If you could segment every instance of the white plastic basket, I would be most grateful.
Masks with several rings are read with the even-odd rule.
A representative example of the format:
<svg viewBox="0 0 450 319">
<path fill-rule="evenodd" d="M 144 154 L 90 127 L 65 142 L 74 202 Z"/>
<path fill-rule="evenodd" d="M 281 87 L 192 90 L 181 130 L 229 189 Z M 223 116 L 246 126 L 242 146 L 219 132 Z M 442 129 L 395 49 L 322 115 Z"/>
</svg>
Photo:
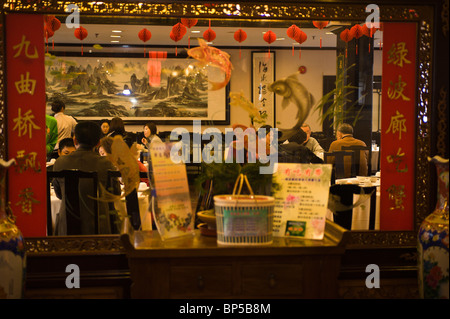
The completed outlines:
<svg viewBox="0 0 450 319">
<path fill-rule="evenodd" d="M 274 198 L 270 196 L 254 195 L 252 190 L 245 175 L 241 174 L 236 181 L 232 195 L 218 195 L 214 196 L 215 211 L 216 217 L 217 243 L 224 245 L 267 245 L 272 243 L 273 239 L 272 232 L 273 224 Z M 245 181 L 250 191 L 251 195 L 240 195 L 244 181 Z M 239 182 L 239 188 L 236 194 L 236 189 Z"/>
</svg>

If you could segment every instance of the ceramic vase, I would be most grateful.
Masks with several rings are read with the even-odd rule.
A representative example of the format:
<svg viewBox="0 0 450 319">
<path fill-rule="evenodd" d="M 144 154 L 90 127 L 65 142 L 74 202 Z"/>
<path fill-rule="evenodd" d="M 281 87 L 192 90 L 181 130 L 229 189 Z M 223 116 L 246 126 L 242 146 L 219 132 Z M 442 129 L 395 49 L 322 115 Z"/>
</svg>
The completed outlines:
<svg viewBox="0 0 450 319">
<path fill-rule="evenodd" d="M 7 168 L 13 164 L 14 160 L 7 162 L 0 159 L 0 299 L 18 299 L 23 297 L 26 265 L 26 257 L 23 238 L 22 234 L 15 224 L 12 214 L 8 214 L 6 202 L 6 188 L 5 181 Z"/>
<path fill-rule="evenodd" d="M 449 210 L 448 206 L 449 188 L 449 160 L 436 156 L 428 159 L 436 165 L 438 184 L 438 195 L 436 207 L 432 214 L 426 217 L 419 228 L 418 239 L 419 285 L 419 291 L 421 298 L 432 299 L 449 299 Z"/>
</svg>

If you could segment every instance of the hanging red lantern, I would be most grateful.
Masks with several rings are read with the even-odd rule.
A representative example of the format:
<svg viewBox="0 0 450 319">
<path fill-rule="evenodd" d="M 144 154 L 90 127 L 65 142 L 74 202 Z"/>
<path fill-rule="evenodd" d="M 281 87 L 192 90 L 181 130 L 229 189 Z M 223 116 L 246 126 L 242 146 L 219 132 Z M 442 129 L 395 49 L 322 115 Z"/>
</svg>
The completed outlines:
<svg viewBox="0 0 450 319">
<path fill-rule="evenodd" d="M 79 39 L 81 41 L 87 37 L 88 33 L 86 29 L 84 27 L 80 26 L 79 28 L 75 29 L 74 33 L 75 37 Z M 81 55 L 83 55 L 83 43 L 81 46 Z"/>
<path fill-rule="evenodd" d="M 352 33 L 353 38 L 358 39 L 363 36 L 363 29 L 360 24 L 355 24 L 350 30 L 351 35 Z M 358 54 L 358 43 L 356 40 L 356 54 Z"/>
<path fill-rule="evenodd" d="M 47 24 L 48 23 L 53 19 L 55 19 L 55 16 L 53 15 L 44 15 L 44 22 Z"/>
<path fill-rule="evenodd" d="M 234 34 L 234 39 L 240 43 L 246 40 L 247 36 L 246 32 L 244 30 L 240 29 L 238 29 Z M 241 58 L 241 46 L 239 49 L 239 58 Z"/>
<path fill-rule="evenodd" d="M 265 32 L 263 36 L 264 41 L 266 41 L 269 45 L 269 50 L 268 55 L 270 59 L 270 44 L 274 42 L 276 39 L 276 34 L 273 32 L 269 30 L 270 31 Z"/>
<path fill-rule="evenodd" d="M 186 33 L 187 31 L 186 27 L 181 23 L 178 23 L 172 27 L 172 30 L 169 36 L 170 36 L 171 39 L 176 42 L 180 41 Z M 177 57 L 177 45 L 176 47 L 175 53 Z"/>
<path fill-rule="evenodd" d="M 181 23 L 186 27 L 189 29 L 194 26 L 198 23 L 198 19 L 185 18 L 181 18 Z M 190 48 L 190 34 L 188 37 L 188 48 Z"/>
<path fill-rule="evenodd" d="M 188 28 L 190 28 L 194 26 L 198 23 L 198 19 L 185 18 L 181 18 L 181 23 Z"/>
<path fill-rule="evenodd" d="M 307 34 L 301 30 L 300 29 L 298 34 L 294 40 L 296 41 L 301 45 L 303 43 L 307 40 Z M 301 47 L 299 50 L 299 60 L 301 57 Z"/>
<path fill-rule="evenodd" d="M 293 24 L 288 28 L 286 33 L 290 38 L 295 40 L 295 38 L 299 36 L 300 32 L 301 31 L 299 27 Z M 292 44 L 292 55 L 294 55 L 294 44 Z"/>
<path fill-rule="evenodd" d="M 144 28 L 138 32 L 138 36 L 140 40 L 144 42 L 144 58 L 145 56 L 145 42 L 146 42 L 150 40 L 152 35 L 150 31 L 148 29 Z"/>
<path fill-rule="evenodd" d="M 351 33 L 349 29 L 344 29 L 340 34 L 340 39 L 345 42 L 346 42 L 345 56 L 347 59 L 347 50 L 348 42 L 352 40 L 353 39 L 353 35 Z"/>
<path fill-rule="evenodd" d="M 208 28 L 203 34 L 203 38 L 208 42 L 212 42 L 216 37 L 216 32 L 210 28 Z"/>
<path fill-rule="evenodd" d="M 329 21 L 313 21 L 313 25 L 320 30 L 321 30 L 326 27 L 329 23 Z M 320 36 L 320 48 L 322 48 L 322 36 Z"/>
</svg>

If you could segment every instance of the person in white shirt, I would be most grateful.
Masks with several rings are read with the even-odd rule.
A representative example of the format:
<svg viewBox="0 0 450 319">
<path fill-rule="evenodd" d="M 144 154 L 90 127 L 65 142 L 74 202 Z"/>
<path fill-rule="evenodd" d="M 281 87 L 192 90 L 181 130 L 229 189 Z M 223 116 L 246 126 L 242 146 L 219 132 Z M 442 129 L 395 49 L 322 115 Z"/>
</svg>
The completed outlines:
<svg viewBox="0 0 450 319">
<path fill-rule="evenodd" d="M 59 150 L 59 143 L 62 139 L 67 138 L 72 138 L 74 134 L 75 127 L 78 122 L 71 116 L 64 114 L 65 108 L 65 103 L 60 100 L 56 100 L 51 103 L 51 109 L 55 114 L 54 116 L 57 121 L 58 135 L 57 142 L 55 146 L 55 150 Z"/>
<path fill-rule="evenodd" d="M 323 160 L 323 156 L 324 150 L 319 143 L 314 137 L 311 137 L 311 129 L 309 125 L 304 123 L 301 128 L 306 134 L 307 136 L 306 141 L 302 144 L 309 149 L 317 156 Z"/>
</svg>

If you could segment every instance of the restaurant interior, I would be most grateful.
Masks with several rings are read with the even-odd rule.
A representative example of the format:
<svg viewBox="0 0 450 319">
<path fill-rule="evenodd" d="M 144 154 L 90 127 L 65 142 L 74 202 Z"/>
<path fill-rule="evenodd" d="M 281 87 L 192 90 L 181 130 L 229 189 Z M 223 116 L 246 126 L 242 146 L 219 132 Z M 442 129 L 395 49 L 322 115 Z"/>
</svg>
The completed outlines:
<svg viewBox="0 0 450 319">
<path fill-rule="evenodd" d="M 15 224 L 22 233 L 23 277 L 20 298 L 77 298 L 120 299 L 139 298 L 212 299 L 255 298 L 410 299 L 423 298 L 420 241 L 419 232 L 425 219 L 437 210 L 442 196 L 433 156 L 448 158 L 448 0 L 418 1 L 378 1 L 374 7 L 369 2 L 347 1 L 263 1 L 144 1 L 37 1 L 3 0 L 1 8 L 0 147 L 2 160 L 16 159 L 15 168 L 2 169 L 0 220 L 14 215 Z M 264 123 L 278 129 L 278 142 L 283 144 L 304 122 L 310 126 L 311 134 L 324 149 L 319 157 L 326 160 L 331 143 L 336 140 L 336 127 L 343 122 L 352 124 L 355 136 L 366 144 L 368 171 L 365 177 L 352 171 L 352 176 L 340 176 L 334 163 L 330 170 L 326 196 L 330 185 L 351 184 L 360 189 L 371 190 L 369 207 L 352 208 L 353 218 L 342 223 L 340 214 L 328 211 L 320 239 L 310 238 L 275 237 L 268 245 L 220 245 L 218 234 L 210 233 L 207 218 L 197 214 L 214 208 L 210 190 L 199 189 L 196 181 L 205 175 L 205 163 L 194 159 L 195 142 L 199 140 L 200 153 L 210 141 L 197 136 L 213 128 L 224 144 L 219 153 L 226 153 L 227 133 L 237 126 L 260 128 Z M 65 113 L 80 122 L 109 120 L 120 116 L 134 141 L 139 145 L 138 158 L 147 168 L 151 167 L 150 149 L 141 143 L 146 122 L 155 122 L 161 141 L 178 142 L 186 132 L 188 143 L 186 164 L 173 170 L 184 175 L 189 189 L 188 198 L 195 228 L 191 235 L 168 238 L 152 214 L 158 202 L 148 185 L 141 182 L 131 195 L 122 197 L 115 207 L 121 217 L 137 210 L 137 220 L 124 218 L 113 233 L 54 235 L 55 219 L 61 203 L 51 184 L 51 179 L 62 176 L 47 169 L 51 165 L 43 152 L 45 133 L 24 142 L 16 137 L 16 114 L 29 107 L 44 126 L 45 115 L 52 115 L 51 102 L 60 99 L 66 101 Z M 14 100 L 12 75 L 15 71 L 10 50 L 16 48 L 9 22 L 18 16 L 43 19 L 40 58 L 27 65 L 42 81 L 35 86 L 40 95 Z M 400 102 L 392 97 L 392 73 L 398 72 L 387 59 L 391 47 L 384 44 L 400 42 L 411 45 L 403 76 L 411 95 Z M 310 110 L 303 111 L 295 91 L 289 100 L 284 94 L 267 89 L 274 82 L 285 83 L 294 76 L 311 98 Z M 210 48 L 218 49 L 208 62 L 229 55 L 229 75 L 220 68 L 201 65 L 190 53 L 205 43 Z M 400 104 L 411 120 L 397 141 L 391 126 L 394 110 Z M 37 200 L 27 212 L 19 204 L 20 190 L 33 187 Z M 68 265 L 77 265 L 80 269 L 78 289 L 67 289 Z M 209 81 L 224 84 L 215 91 L 186 83 L 206 74 Z M 374 288 L 367 285 L 368 265 L 377 266 L 382 284 Z M 448 299 L 448 208 L 445 201 L 447 274 L 442 293 Z M 38 153 L 34 169 L 27 169 L 30 161 L 20 162 L 19 151 Z M 380 27 L 361 32 L 371 12 L 379 15 Z M 406 184 L 401 200 L 392 188 L 400 179 Z M 43 21 L 51 15 L 61 24 L 53 30 Z M 259 113 L 245 106 L 245 102 L 257 107 Z M 448 159 L 447 170 L 446 199 L 448 195 Z M 157 194 L 165 193 L 156 183 Z M 405 154 L 405 162 L 394 162 Z M 246 101 L 236 104 L 236 96 Z"/>
</svg>

